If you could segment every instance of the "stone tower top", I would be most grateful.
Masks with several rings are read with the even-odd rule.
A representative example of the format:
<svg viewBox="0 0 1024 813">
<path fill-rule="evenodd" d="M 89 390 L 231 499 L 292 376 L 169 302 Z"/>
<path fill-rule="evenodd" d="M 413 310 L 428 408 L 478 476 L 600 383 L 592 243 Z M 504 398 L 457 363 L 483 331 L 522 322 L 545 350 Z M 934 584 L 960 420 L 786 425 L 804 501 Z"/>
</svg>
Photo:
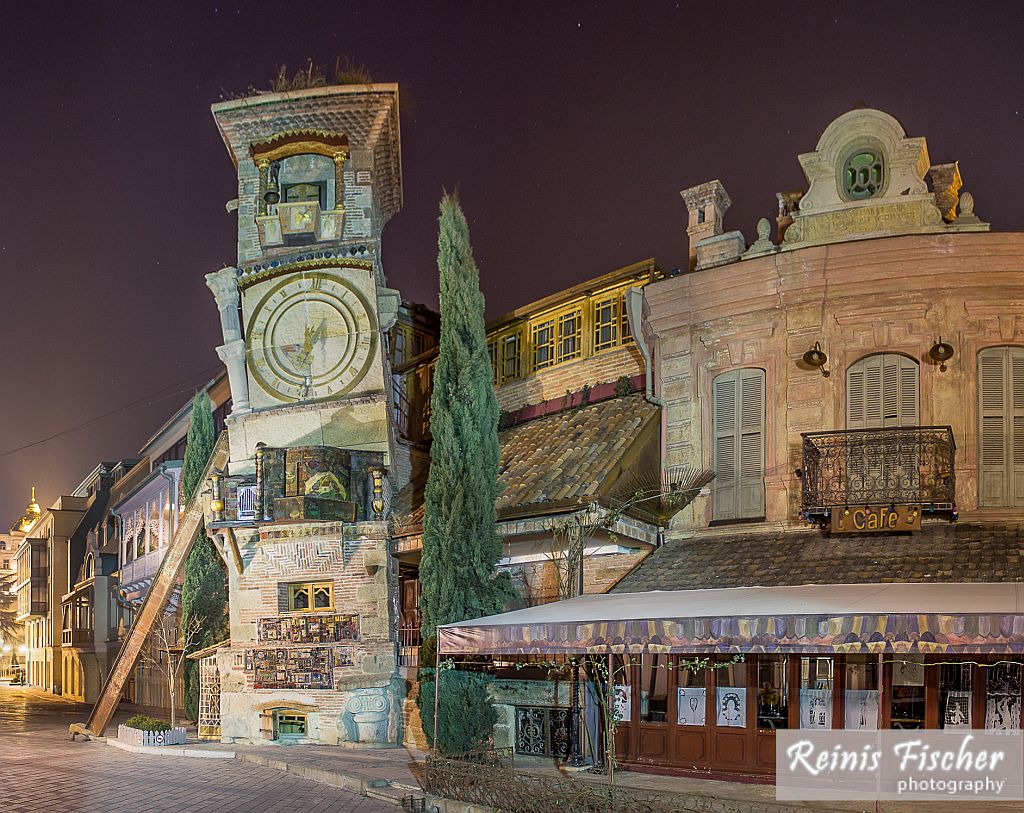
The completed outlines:
<svg viewBox="0 0 1024 813">
<path fill-rule="evenodd" d="M 375 255 L 381 231 L 402 204 L 398 86 L 394 84 L 359 84 L 263 94 L 214 104 L 211 111 L 238 172 L 238 262 L 241 267 L 274 259 L 287 260 L 291 254 L 353 242 Z"/>
<path fill-rule="evenodd" d="M 695 267 L 697 253 L 696 249 L 697 243 L 704 239 L 722 234 L 724 213 L 731 206 L 731 201 L 721 181 L 716 179 L 690 188 L 680 192 L 688 211 L 689 265 L 691 270 Z"/>
</svg>

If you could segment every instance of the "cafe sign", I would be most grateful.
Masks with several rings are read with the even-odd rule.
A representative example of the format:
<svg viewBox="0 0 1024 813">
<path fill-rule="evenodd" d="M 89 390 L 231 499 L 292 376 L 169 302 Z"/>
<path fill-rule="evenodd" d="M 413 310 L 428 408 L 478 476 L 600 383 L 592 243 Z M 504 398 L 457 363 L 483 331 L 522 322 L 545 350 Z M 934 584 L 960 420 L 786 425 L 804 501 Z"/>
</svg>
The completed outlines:
<svg viewBox="0 0 1024 813">
<path fill-rule="evenodd" d="M 887 533 L 903 531 L 921 531 L 921 511 L 919 506 L 891 505 L 889 506 L 869 506 L 837 508 L 831 511 L 831 531 L 838 533 Z"/>
</svg>

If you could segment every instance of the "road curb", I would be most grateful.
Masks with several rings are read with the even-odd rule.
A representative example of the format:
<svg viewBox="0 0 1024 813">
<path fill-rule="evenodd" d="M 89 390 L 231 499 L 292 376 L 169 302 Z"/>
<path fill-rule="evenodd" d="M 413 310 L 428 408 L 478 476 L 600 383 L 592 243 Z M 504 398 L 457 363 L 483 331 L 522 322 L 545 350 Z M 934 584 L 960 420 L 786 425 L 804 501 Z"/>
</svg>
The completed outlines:
<svg viewBox="0 0 1024 813">
<path fill-rule="evenodd" d="M 130 753 L 169 757 L 182 757 L 216 759 L 235 759 L 237 755 L 234 751 L 207 749 L 203 750 L 191 749 L 187 746 L 140 746 L 122 742 L 115 738 L 106 738 L 105 744 Z"/>
</svg>

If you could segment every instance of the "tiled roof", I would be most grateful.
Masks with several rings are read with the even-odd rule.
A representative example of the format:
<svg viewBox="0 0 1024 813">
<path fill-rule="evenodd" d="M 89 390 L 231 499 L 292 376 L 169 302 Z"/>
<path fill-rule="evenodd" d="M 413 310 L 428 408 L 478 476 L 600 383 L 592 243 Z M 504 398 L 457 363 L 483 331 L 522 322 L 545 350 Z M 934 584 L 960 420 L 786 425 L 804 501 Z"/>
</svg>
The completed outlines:
<svg viewBox="0 0 1024 813">
<path fill-rule="evenodd" d="M 949 524 L 944 522 L 925 525 L 920 533 L 897 535 L 826 535 L 818 530 L 714 535 L 671 541 L 645 559 L 613 588 L 613 592 L 630 592 L 759 586 L 904 582 L 1024 582 L 1024 531 L 1020 525 Z"/>
<path fill-rule="evenodd" d="M 617 474 L 622 459 L 658 414 L 658 409 L 645 401 L 642 395 L 632 395 L 565 411 L 515 426 L 501 433 L 500 482 L 505 486 L 497 505 L 499 513 L 526 506 L 550 503 L 587 502 L 597 497 Z"/>
<path fill-rule="evenodd" d="M 500 433 L 501 453 L 498 479 L 505 487 L 497 503 L 498 515 L 520 514 L 531 506 L 584 504 L 602 496 L 618 477 L 621 467 L 647 429 L 657 420 L 658 408 L 646 402 L 642 395 L 631 395 L 564 411 L 517 425 Z M 412 532 L 423 524 L 422 484 L 410 483 L 395 498 L 393 505 L 399 534 Z M 656 467 L 657 460 L 647 462 Z M 645 461 L 638 461 L 641 470 Z"/>
</svg>

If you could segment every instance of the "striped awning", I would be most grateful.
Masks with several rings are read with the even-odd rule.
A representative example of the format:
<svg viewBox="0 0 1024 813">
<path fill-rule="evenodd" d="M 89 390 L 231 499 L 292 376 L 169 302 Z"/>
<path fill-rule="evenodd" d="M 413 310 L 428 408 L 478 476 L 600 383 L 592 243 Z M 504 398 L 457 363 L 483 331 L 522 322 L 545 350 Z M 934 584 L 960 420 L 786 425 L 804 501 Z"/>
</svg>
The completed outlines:
<svg viewBox="0 0 1024 813">
<path fill-rule="evenodd" d="M 591 595 L 438 627 L 438 651 L 443 654 L 503 654 L 508 655 L 654 653 L 745 653 L 768 652 L 815 653 L 1024 653 L 1024 583 L 888 583 L 882 584 L 780 586 Z"/>
</svg>

